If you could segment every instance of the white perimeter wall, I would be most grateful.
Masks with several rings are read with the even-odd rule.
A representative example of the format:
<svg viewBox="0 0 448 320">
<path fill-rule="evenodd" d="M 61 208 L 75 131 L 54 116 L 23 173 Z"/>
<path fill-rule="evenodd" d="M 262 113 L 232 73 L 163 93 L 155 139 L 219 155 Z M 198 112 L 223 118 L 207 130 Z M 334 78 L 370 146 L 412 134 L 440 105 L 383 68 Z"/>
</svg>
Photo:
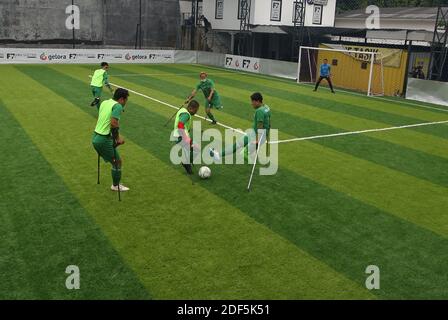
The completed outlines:
<svg viewBox="0 0 448 320">
<path fill-rule="evenodd" d="M 215 19 L 216 0 L 204 0 L 203 5 L 203 12 L 204 16 L 208 19 L 211 24 L 213 29 L 228 30 L 240 30 L 240 21 L 238 18 L 238 0 L 224 0 L 224 6 L 223 19 Z"/>
<path fill-rule="evenodd" d="M 282 18 L 280 22 L 270 20 L 271 12 L 271 6 L 272 0 L 252 0 L 250 24 L 257 25 L 288 26 L 293 26 L 293 4 L 296 0 L 282 0 Z M 238 18 L 238 0 L 224 0 L 224 10 L 223 19 L 215 19 L 216 0 L 204 0 L 203 7 L 204 16 L 209 20 L 212 25 L 213 29 L 226 30 L 240 30 L 240 21 Z M 309 26 L 317 27 L 321 26 L 330 27 L 334 26 L 335 20 L 335 16 L 336 0 L 328 0 L 328 5 L 323 7 L 322 16 L 322 25 L 313 24 L 313 17 L 314 5 L 307 5 L 306 12 L 306 25 Z"/>
<path fill-rule="evenodd" d="M 251 24 L 260 25 L 290 26 L 294 26 L 293 20 L 294 0 L 282 0 L 282 6 L 281 21 L 278 22 L 270 20 L 271 12 L 271 4 L 272 0 L 256 0 L 256 4 L 254 8 L 254 15 L 252 20 L 251 18 Z M 313 17 L 314 5 L 306 5 L 306 18 L 305 22 L 306 26 L 321 27 L 323 26 L 328 27 L 334 26 L 335 16 L 336 0 L 328 0 L 328 5 L 323 6 L 322 17 L 322 25 L 313 24 Z"/>
</svg>

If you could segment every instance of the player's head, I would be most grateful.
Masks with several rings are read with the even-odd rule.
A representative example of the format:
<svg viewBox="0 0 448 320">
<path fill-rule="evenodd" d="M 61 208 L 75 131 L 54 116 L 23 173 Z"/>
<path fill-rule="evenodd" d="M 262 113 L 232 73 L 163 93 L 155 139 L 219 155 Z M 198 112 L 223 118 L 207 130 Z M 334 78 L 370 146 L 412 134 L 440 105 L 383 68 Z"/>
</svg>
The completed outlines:
<svg viewBox="0 0 448 320">
<path fill-rule="evenodd" d="M 251 103 L 254 108 L 257 108 L 263 105 L 263 97 L 261 93 L 257 92 L 251 95 Z"/>
<path fill-rule="evenodd" d="M 328 59 L 324 59 L 323 62 L 324 64 L 328 64 Z"/>
<path fill-rule="evenodd" d="M 109 68 L 109 64 L 106 62 L 102 62 L 101 64 L 101 68 L 105 70 L 108 70 Z"/>
<path fill-rule="evenodd" d="M 188 105 L 187 108 L 189 112 L 191 115 L 195 115 L 198 112 L 200 104 L 195 100 L 191 100 Z"/>
<path fill-rule="evenodd" d="M 119 103 L 123 106 L 125 106 L 128 100 L 129 94 L 128 90 L 121 88 L 119 88 L 115 90 L 114 94 L 113 99 Z"/>
<path fill-rule="evenodd" d="M 199 76 L 201 81 L 205 81 L 206 80 L 208 76 L 206 72 L 201 72 Z"/>
</svg>

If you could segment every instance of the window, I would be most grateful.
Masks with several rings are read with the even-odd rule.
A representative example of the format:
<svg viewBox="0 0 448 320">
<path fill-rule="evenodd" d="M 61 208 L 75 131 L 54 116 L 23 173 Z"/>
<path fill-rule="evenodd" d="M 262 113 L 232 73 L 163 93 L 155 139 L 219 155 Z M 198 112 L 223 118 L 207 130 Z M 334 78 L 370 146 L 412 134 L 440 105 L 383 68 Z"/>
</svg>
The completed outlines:
<svg viewBox="0 0 448 320">
<path fill-rule="evenodd" d="M 282 0 L 272 0 L 271 3 L 271 13 L 270 20 L 273 21 L 281 21 L 282 5 Z"/>
<path fill-rule="evenodd" d="M 304 5 L 304 0 L 295 0 L 293 4 L 293 13 L 292 22 L 296 24 L 301 25 L 303 21 Z"/>
<path fill-rule="evenodd" d="M 241 1 L 243 0 L 238 0 L 238 19 L 240 19 L 240 21 L 243 17 L 243 13 L 245 9 L 244 7 L 243 9 L 243 7 L 245 3 L 248 4 L 247 2 L 251 0 L 247 0 L 246 2 Z"/>
<path fill-rule="evenodd" d="M 216 0 L 215 11 L 215 19 L 223 19 L 224 7 L 224 0 Z"/>
<path fill-rule="evenodd" d="M 315 25 L 321 25 L 322 23 L 323 6 L 321 5 L 316 5 L 315 3 L 313 10 L 313 18 L 312 23 Z"/>
</svg>

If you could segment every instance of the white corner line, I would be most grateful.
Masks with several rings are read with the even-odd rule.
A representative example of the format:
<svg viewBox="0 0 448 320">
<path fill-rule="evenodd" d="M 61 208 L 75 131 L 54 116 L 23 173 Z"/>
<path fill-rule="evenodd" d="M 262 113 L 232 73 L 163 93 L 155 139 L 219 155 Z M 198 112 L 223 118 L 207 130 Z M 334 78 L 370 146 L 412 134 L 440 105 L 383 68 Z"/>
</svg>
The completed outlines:
<svg viewBox="0 0 448 320">
<path fill-rule="evenodd" d="M 293 142 L 312 140 L 334 137 L 353 135 L 368 133 L 376 132 L 387 131 L 402 129 L 417 127 L 427 126 L 441 124 L 447 124 L 448 120 L 444 121 L 430 122 L 399 126 L 382 128 L 377 129 L 359 130 L 361 131 L 343 132 L 334 134 L 322 135 L 312 136 L 285 140 L 275 141 L 270 142 L 270 144 L 277 144 Z"/>
<path fill-rule="evenodd" d="M 363 130 L 323 135 L 319 135 L 299 138 L 295 138 L 286 140 L 272 141 L 268 144 L 278 144 L 311 140 L 321 139 L 326 138 L 344 136 L 361 134 L 368 133 L 387 131 L 426 126 L 442 124 L 447 124 L 448 120 L 443 121 L 431 122 L 420 123 L 408 125 L 389 127 Z M 120 87 L 140 96 L 158 103 L 164 105 L 173 109 L 179 110 L 180 108 L 160 100 L 141 93 L 136 91 L 114 83 L 110 82 L 111 85 L 115 87 Z M 221 123 L 218 123 L 219 126 L 229 129 L 241 134 L 246 134 L 242 130 L 231 127 Z M 201 116 L 195 114 L 195 117 L 199 118 L 206 121 L 211 122 L 211 120 Z"/>
</svg>

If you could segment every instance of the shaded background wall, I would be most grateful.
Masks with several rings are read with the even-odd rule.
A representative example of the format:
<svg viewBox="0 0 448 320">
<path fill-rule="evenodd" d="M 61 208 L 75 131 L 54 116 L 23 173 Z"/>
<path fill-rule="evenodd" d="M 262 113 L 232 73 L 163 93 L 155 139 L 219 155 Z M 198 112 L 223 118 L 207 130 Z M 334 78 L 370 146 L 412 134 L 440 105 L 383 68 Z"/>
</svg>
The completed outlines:
<svg viewBox="0 0 448 320">
<path fill-rule="evenodd" d="M 71 47 L 73 42 L 73 35 L 72 30 L 68 30 L 65 25 L 69 14 L 66 14 L 66 7 L 72 4 L 72 0 L 0 0 L 0 44 L 7 45 L 11 44 L 16 45 L 24 44 L 39 45 L 47 44 L 60 47 Z M 116 46 L 135 47 L 137 26 L 140 16 L 140 0 L 74 0 L 74 4 L 80 8 L 80 29 L 75 31 L 75 42 L 77 47 L 104 46 Z M 142 47 L 175 47 L 179 28 L 180 11 L 178 0 L 141 0 L 142 23 L 141 34 Z"/>
</svg>

